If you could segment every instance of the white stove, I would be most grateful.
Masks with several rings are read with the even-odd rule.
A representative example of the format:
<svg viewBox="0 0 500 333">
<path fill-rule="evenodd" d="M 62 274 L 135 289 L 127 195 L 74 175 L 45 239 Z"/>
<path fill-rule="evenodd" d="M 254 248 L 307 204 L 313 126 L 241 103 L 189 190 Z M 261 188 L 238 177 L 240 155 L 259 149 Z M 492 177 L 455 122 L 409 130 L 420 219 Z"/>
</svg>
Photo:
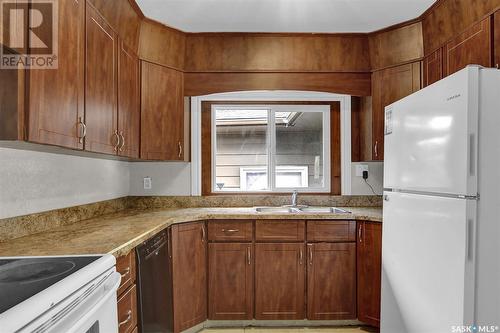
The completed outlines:
<svg viewBox="0 0 500 333">
<path fill-rule="evenodd" d="M 117 320 L 117 306 L 116 293 L 121 277 L 115 268 L 115 258 L 110 255 L 93 255 L 89 256 L 27 257 L 0 258 L 0 333 L 18 332 L 111 333 L 118 333 Z"/>
</svg>

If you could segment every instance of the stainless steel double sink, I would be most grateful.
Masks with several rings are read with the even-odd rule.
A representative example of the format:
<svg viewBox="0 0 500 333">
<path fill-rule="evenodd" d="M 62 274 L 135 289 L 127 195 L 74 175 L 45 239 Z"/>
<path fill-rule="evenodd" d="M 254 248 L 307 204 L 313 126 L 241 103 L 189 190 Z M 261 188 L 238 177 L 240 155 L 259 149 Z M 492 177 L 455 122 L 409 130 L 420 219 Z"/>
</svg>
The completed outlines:
<svg viewBox="0 0 500 333">
<path fill-rule="evenodd" d="M 254 207 L 255 211 L 261 213 L 320 213 L 341 214 L 350 214 L 351 212 L 340 208 L 334 207 L 326 207 L 304 206 L 283 206 L 279 207 Z"/>
</svg>

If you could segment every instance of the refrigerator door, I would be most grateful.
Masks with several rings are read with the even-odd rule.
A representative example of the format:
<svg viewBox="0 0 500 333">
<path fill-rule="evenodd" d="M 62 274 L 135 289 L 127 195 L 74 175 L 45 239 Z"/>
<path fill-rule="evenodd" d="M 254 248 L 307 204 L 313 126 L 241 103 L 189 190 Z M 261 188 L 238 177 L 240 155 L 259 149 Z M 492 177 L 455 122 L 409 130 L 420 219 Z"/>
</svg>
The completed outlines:
<svg viewBox="0 0 500 333">
<path fill-rule="evenodd" d="M 476 168 L 477 154 L 478 92 L 479 67 L 468 67 L 385 108 L 385 135 L 384 188 L 436 193 L 477 196 Z"/>
<path fill-rule="evenodd" d="M 473 323 L 474 303 L 474 250 L 475 201 L 461 199 L 400 193 L 384 192 L 383 222 L 381 328 L 381 332 L 390 333 L 419 332 L 432 333 L 453 332 L 453 326 L 469 325 Z"/>
</svg>

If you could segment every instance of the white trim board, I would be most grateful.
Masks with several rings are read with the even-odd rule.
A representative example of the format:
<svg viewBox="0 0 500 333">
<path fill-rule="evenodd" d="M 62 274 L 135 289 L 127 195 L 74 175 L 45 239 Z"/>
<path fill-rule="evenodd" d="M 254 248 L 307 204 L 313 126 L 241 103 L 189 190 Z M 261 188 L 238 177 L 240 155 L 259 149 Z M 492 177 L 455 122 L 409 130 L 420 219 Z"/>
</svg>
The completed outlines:
<svg viewBox="0 0 500 333">
<path fill-rule="evenodd" d="M 201 105 L 204 101 L 293 101 L 339 101 L 341 110 L 341 181 L 342 195 L 351 195 L 351 95 L 316 92 L 298 91 L 278 91 L 252 91 L 223 93 L 191 97 L 191 140 L 192 144 L 191 155 L 191 195 L 196 196 L 201 196 L 201 114 L 202 110 Z"/>
</svg>

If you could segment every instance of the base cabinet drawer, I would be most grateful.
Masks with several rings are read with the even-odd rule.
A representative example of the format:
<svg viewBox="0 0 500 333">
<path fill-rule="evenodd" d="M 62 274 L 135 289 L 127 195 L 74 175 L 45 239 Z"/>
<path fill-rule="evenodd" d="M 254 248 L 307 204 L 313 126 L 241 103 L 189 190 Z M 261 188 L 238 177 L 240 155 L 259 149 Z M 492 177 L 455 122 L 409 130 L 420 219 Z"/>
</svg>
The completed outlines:
<svg viewBox="0 0 500 333">
<path fill-rule="evenodd" d="M 356 242 L 356 221 L 328 220 L 309 220 L 307 223 L 307 241 L 312 242 Z"/>
<path fill-rule="evenodd" d="M 137 298 L 136 287 L 134 283 L 126 292 L 119 296 L 118 301 L 118 319 L 119 333 L 128 333 L 133 332 L 137 325 Z"/>
<path fill-rule="evenodd" d="M 208 237 L 210 241 L 215 241 L 248 242 L 252 241 L 253 233 L 253 221 L 251 220 L 232 221 L 228 220 L 218 220 L 216 221 L 210 221 L 208 224 Z"/>
<path fill-rule="evenodd" d="M 290 241 L 294 242 L 299 241 L 303 241 L 305 237 L 305 220 L 257 220 L 256 223 L 256 231 L 255 233 L 256 241 L 277 241 L 281 242 Z"/>
<path fill-rule="evenodd" d="M 121 274 L 121 282 L 117 292 L 118 295 L 120 295 L 135 282 L 136 278 L 136 268 L 135 251 L 131 251 L 126 255 L 122 256 L 116 259 L 116 268 L 117 272 Z"/>
</svg>

